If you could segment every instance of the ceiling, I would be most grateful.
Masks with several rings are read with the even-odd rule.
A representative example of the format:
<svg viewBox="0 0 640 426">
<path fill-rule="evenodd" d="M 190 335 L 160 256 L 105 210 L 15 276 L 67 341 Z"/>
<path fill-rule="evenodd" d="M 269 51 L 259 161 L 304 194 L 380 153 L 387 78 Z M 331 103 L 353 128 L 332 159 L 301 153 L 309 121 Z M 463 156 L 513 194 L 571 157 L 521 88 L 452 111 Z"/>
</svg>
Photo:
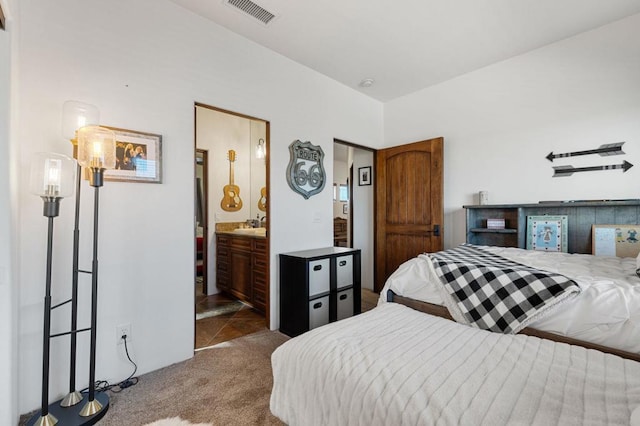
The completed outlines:
<svg viewBox="0 0 640 426">
<path fill-rule="evenodd" d="M 324 0 L 320 1 L 298 0 L 253 0 L 254 3 L 276 15 L 267 25 L 227 4 L 228 0 L 170 0 L 175 3 L 225 27 L 234 32 L 378 100 L 385 102 L 540 47 L 640 12 L 640 0 Z M 369 87 L 360 87 L 359 82 L 369 78 L 376 81 Z M 250 0 L 232 0 L 246 3 Z"/>
</svg>

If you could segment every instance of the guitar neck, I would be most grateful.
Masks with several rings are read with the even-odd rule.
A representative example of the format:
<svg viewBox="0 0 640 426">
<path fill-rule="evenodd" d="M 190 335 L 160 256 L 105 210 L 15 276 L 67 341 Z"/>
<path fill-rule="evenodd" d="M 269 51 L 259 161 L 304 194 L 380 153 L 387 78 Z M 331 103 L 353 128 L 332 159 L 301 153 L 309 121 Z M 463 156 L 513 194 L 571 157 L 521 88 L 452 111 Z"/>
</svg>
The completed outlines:
<svg viewBox="0 0 640 426">
<path fill-rule="evenodd" d="M 234 185 L 234 170 L 233 163 L 234 162 L 230 161 L 229 168 L 229 185 Z"/>
</svg>

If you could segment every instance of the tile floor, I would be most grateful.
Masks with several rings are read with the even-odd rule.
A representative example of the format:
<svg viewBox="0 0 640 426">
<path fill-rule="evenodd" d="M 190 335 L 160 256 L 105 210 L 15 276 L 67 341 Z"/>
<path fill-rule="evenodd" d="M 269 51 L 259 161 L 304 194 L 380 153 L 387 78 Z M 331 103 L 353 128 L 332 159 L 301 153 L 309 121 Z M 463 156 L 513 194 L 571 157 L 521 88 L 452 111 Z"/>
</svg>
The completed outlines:
<svg viewBox="0 0 640 426">
<path fill-rule="evenodd" d="M 206 296 L 202 293 L 201 285 L 196 285 L 196 316 L 205 318 L 196 320 L 195 335 L 195 350 L 207 347 L 262 330 L 266 329 L 266 322 L 264 316 L 249 306 L 222 294 Z M 361 311 L 365 312 L 375 307 L 379 296 L 371 290 L 362 289 Z"/>
</svg>

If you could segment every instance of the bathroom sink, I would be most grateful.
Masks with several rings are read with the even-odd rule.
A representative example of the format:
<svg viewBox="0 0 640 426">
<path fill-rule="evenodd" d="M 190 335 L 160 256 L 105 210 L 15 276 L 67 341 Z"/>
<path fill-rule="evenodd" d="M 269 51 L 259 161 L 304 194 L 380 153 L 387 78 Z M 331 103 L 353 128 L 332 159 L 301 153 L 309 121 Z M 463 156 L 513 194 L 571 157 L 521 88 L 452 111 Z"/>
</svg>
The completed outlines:
<svg viewBox="0 0 640 426">
<path fill-rule="evenodd" d="M 266 228 L 260 227 L 262 228 L 239 228 L 234 230 L 233 232 L 238 234 L 249 235 L 262 236 L 266 236 Z"/>
</svg>

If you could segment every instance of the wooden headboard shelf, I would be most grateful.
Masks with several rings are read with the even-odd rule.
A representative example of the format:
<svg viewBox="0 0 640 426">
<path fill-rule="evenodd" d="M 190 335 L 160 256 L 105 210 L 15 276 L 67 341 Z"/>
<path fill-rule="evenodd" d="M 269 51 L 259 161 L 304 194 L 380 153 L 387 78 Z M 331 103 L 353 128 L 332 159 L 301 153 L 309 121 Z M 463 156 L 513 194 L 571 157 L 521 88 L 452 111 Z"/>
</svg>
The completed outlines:
<svg viewBox="0 0 640 426">
<path fill-rule="evenodd" d="M 526 248 L 526 231 L 527 227 L 526 218 L 531 215 L 568 215 L 568 253 L 592 254 L 592 245 L 591 230 L 593 224 L 640 224 L 640 199 L 633 200 L 605 201 L 604 200 L 594 201 L 543 202 L 532 204 L 469 205 L 462 206 L 466 209 L 466 241 L 471 244 Z M 506 230 L 495 230 L 487 229 L 485 221 L 489 218 L 504 218 L 506 222 Z"/>
</svg>

